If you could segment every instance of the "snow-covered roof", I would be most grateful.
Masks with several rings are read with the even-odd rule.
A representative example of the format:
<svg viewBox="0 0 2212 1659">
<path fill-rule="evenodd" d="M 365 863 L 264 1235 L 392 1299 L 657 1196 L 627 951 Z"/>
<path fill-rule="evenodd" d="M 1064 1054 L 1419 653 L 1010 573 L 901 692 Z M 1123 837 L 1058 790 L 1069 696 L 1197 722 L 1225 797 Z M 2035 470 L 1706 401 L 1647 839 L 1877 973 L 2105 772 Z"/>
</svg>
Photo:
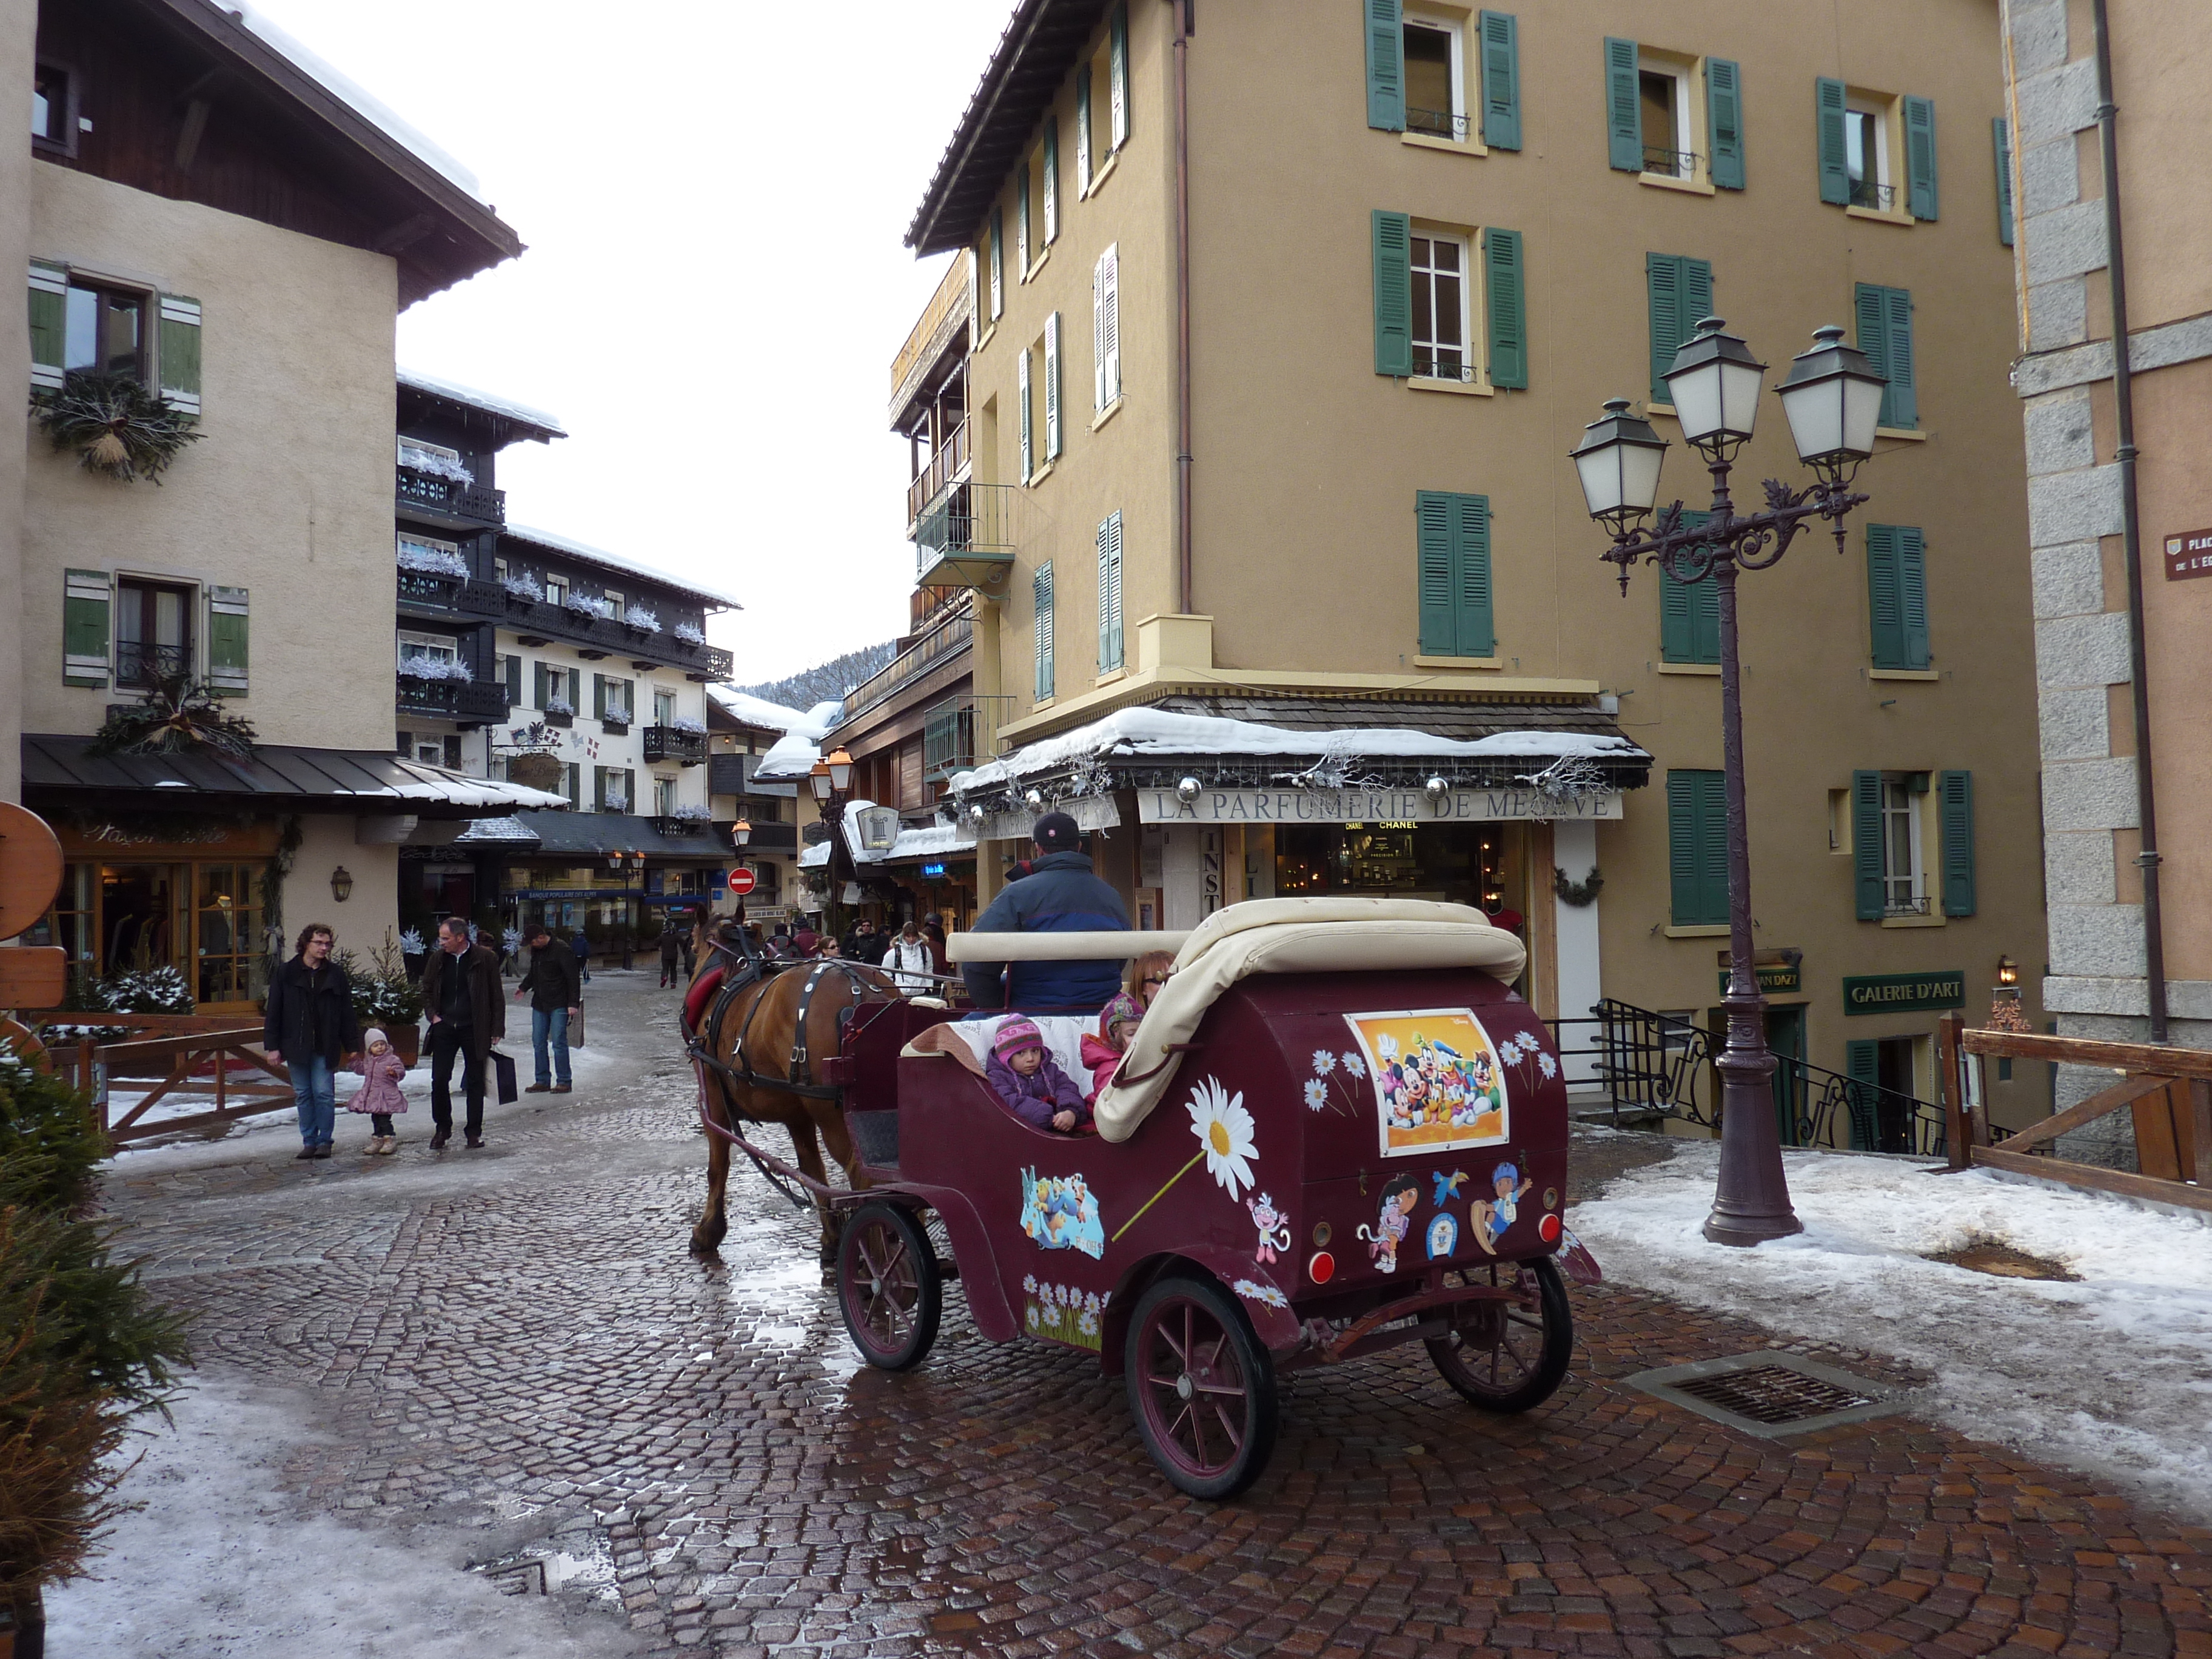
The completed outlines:
<svg viewBox="0 0 2212 1659">
<path fill-rule="evenodd" d="M 828 722 L 819 718 L 822 704 L 812 713 L 804 713 L 724 685 L 708 685 L 707 693 L 723 710 L 739 723 L 754 728 L 799 733 L 804 737 L 818 738 L 829 730 Z M 828 706 L 834 712 L 837 705 Z"/>
<path fill-rule="evenodd" d="M 752 774 L 757 780 L 800 779 L 808 775 L 821 755 L 818 741 L 793 730 L 777 740 L 761 757 Z"/>
<path fill-rule="evenodd" d="M 805 848 L 801 851 L 796 862 L 799 868 L 808 869 L 827 866 L 832 845 L 826 840 Z"/>
<path fill-rule="evenodd" d="M 741 601 L 694 580 L 557 534 L 509 522 L 503 533 L 624 573 L 638 576 L 708 601 L 710 608 L 743 609 Z"/>
<path fill-rule="evenodd" d="M 891 848 L 874 850 L 863 846 L 860 837 L 860 816 L 878 805 L 867 799 L 854 799 L 848 803 L 840 823 L 849 855 L 856 866 L 865 866 L 957 852 L 973 852 L 978 842 L 974 830 L 955 823 L 939 823 L 922 826 L 902 826 Z"/>
<path fill-rule="evenodd" d="M 1046 738 L 996 760 L 951 777 L 955 793 L 987 790 L 1103 757 L 1213 756 L 1294 757 L 1337 753 L 1367 757 L 1441 760 L 1567 757 L 1650 761 L 1648 753 L 1624 737 L 1573 731 L 1511 730 L 1474 739 L 1455 739 L 1406 728 L 1348 728 L 1323 732 L 1293 730 L 1249 721 L 1147 708 L 1130 708 L 1068 732 Z"/>
<path fill-rule="evenodd" d="M 510 816 L 475 819 L 457 838 L 456 844 L 520 844 L 536 847 L 539 839 L 535 832 L 516 817 Z"/>
<path fill-rule="evenodd" d="M 408 768 L 416 776 L 412 781 L 368 787 L 349 788 L 333 792 L 352 797 L 442 801 L 453 805 L 474 806 L 503 806 L 518 809 L 563 807 L 568 805 L 567 797 L 503 781 L 472 777 L 416 762 Z"/>
<path fill-rule="evenodd" d="M 225 0 L 226 7 L 247 30 L 461 191 L 485 207 L 490 206 L 474 173 L 362 87 L 293 38 L 265 15 L 234 0 Z"/>
<path fill-rule="evenodd" d="M 497 416 L 538 428 L 552 436 L 568 436 L 556 417 L 542 410 L 440 377 L 402 367 L 396 371 L 398 385 L 461 404 Z"/>
<path fill-rule="evenodd" d="M 831 699 L 817 702 L 809 711 L 809 719 L 819 724 L 825 733 L 836 725 L 842 715 L 843 699 Z"/>
</svg>

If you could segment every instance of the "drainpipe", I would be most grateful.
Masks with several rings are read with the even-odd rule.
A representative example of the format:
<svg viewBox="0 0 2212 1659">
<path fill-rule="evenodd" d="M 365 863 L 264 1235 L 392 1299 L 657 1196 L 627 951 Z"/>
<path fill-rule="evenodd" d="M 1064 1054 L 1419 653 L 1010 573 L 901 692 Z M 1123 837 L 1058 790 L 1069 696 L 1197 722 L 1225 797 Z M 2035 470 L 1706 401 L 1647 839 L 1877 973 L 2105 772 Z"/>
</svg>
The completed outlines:
<svg viewBox="0 0 2212 1659">
<path fill-rule="evenodd" d="M 1174 121 L 1177 332 L 1177 491 L 1176 520 L 1180 612 L 1194 614 L 1192 449 L 1191 297 L 1189 250 L 1189 183 L 1188 40 L 1194 30 L 1194 0 L 1167 0 L 1174 13 L 1173 59 L 1175 118 Z"/>
<path fill-rule="evenodd" d="M 2150 720 L 2131 380 L 2117 149 L 2117 115 L 2106 0 L 2093 0 L 2101 167 L 2112 325 L 2117 437 L 2116 452 L 2122 487 L 2124 557 L 2127 586 L 2132 707 L 2141 848 L 2137 859 L 2142 883 L 2149 1042 L 2160 1045 L 2168 1041 L 2167 994 L 2165 975 Z"/>
</svg>

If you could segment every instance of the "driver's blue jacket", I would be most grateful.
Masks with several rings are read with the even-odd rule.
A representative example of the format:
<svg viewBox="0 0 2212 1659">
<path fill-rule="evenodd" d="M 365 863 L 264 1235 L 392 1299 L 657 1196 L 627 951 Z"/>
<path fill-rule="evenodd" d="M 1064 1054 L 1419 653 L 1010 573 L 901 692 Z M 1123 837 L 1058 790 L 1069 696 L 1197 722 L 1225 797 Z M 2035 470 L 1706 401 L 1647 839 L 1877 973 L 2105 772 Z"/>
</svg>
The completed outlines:
<svg viewBox="0 0 2212 1659">
<path fill-rule="evenodd" d="M 1061 852 L 1042 855 L 1032 863 L 1030 874 L 1006 886 L 975 924 L 972 932 L 1037 933 L 1041 932 L 1127 931 L 1131 926 L 1121 895 L 1095 873 L 1091 859 L 1078 852 Z M 966 963 L 961 970 L 971 1000 L 978 1009 L 1009 1007 L 1027 1012 L 1096 1012 L 1121 988 L 1121 959 L 1059 962 Z"/>
</svg>

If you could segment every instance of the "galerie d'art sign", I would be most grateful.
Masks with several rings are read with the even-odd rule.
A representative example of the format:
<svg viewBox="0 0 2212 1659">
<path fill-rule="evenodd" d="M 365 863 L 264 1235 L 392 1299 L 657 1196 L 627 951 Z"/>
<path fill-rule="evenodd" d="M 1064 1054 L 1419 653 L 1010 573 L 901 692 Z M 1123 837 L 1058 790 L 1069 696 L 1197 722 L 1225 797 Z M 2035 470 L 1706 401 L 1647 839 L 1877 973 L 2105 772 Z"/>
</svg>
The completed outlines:
<svg viewBox="0 0 2212 1659">
<path fill-rule="evenodd" d="M 1938 970 L 1928 973 L 1845 977 L 1843 981 L 1846 1016 L 1960 1008 L 1965 1006 L 1964 970 Z"/>
<path fill-rule="evenodd" d="M 1258 790 L 1205 789 L 1186 803 L 1170 787 L 1138 790 L 1140 823 L 1222 823 L 1339 824 L 1368 823 L 1619 820 L 1623 815 L 1620 793 L 1608 791 L 1576 799 L 1562 799 L 1529 789 L 1456 789 L 1435 801 L 1422 789 Z"/>
</svg>

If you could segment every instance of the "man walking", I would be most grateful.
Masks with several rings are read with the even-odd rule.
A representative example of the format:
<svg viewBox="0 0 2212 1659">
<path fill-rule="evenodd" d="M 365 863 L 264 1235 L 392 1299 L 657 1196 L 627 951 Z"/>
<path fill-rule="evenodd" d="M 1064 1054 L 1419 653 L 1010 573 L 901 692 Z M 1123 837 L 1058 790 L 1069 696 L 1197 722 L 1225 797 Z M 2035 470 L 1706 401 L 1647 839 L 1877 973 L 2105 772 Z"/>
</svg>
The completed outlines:
<svg viewBox="0 0 2212 1659">
<path fill-rule="evenodd" d="M 678 971 L 682 944 L 680 933 L 672 915 L 657 939 L 659 958 L 661 989 L 678 983 Z"/>
<path fill-rule="evenodd" d="M 468 922 L 459 917 L 448 917 L 439 925 L 438 948 L 426 962 L 422 987 L 424 1006 L 431 1021 L 429 1040 L 432 1059 L 433 1150 L 442 1150 L 449 1141 L 452 1127 L 451 1078 L 456 1054 L 462 1058 L 467 1147 L 481 1148 L 486 1059 L 492 1043 L 505 1034 L 505 1011 L 496 958 L 488 948 L 471 943 Z"/>
<path fill-rule="evenodd" d="M 264 1052 L 269 1062 L 289 1065 L 303 1145 L 297 1159 L 326 1159 L 331 1157 L 335 1118 L 335 1072 L 343 1052 L 360 1047 L 361 1034 L 351 1001 L 349 979 L 343 968 L 329 960 L 335 934 L 328 926 L 311 923 L 299 934 L 295 956 L 278 970 L 268 989 L 264 1020 Z"/>
<path fill-rule="evenodd" d="M 570 1018 L 580 1015 L 580 986 L 575 957 L 568 946 L 554 939 L 542 922 L 532 930 L 529 939 L 532 959 L 514 994 L 518 1000 L 526 993 L 531 996 L 532 1046 L 536 1078 L 525 1092 L 571 1092 L 572 1082 L 568 1034 Z M 549 1065 L 549 1043 L 553 1059 Z"/>
<path fill-rule="evenodd" d="M 570 942 L 581 982 L 589 983 L 591 977 L 589 971 L 590 948 L 587 937 L 580 925 L 575 931 Z"/>
<path fill-rule="evenodd" d="M 1030 874 L 1002 889 L 973 927 L 975 933 L 1127 931 L 1130 925 L 1120 895 L 1096 874 L 1091 859 L 1080 850 L 1080 833 L 1072 816 L 1049 811 L 1038 818 L 1031 833 L 1039 854 L 1030 862 Z M 1120 988 L 1121 960 L 1103 960 L 963 963 L 962 972 L 971 1000 L 977 1009 L 1014 1008 L 1034 1012 L 1097 1012 Z"/>
</svg>

